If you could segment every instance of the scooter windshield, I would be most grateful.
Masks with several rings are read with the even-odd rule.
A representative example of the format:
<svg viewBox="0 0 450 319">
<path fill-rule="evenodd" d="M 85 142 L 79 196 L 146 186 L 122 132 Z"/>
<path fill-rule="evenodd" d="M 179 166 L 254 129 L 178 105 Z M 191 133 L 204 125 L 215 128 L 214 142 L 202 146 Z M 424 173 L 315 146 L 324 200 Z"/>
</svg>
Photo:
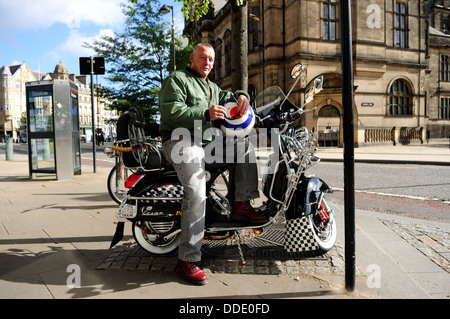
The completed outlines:
<svg viewBox="0 0 450 319">
<path fill-rule="evenodd" d="M 277 114 L 282 111 L 283 112 L 291 112 L 299 109 L 287 98 L 279 86 L 273 86 L 268 88 L 263 91 L 256 97 L 255 102 L 255 111 L 257 115 L 261 118 L 265 117 L 269 114 Z"/>
<path fill-rule="evenodd" d="M 267 88 L 258 95 L 255 100 L 255 108 L 256 114 L 260 117 L 264 117 L 270 113 L 274 108 L 279 108 L 280 104 L 284 99 L 285 95 L 279 86 L 273 86 L 268 88 Z"/>
</svg>

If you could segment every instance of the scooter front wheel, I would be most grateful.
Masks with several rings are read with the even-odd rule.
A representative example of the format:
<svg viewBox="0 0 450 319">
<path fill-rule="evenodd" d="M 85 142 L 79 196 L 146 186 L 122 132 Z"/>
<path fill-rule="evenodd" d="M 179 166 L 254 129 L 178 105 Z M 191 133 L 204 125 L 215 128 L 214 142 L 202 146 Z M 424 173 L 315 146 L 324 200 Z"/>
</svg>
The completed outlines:
<svg viewBox="0 0 450 319">
<path fill-rule="evenodd" d="M 337 229 L 336 222 L 334 217 L 334 213 L 330 211 L 327 222 L 324 222 L 323 218 L 320 215 L 320 208 L 316 212 L 307 216 L 312 232 L 317 243 L 319 247 L 319 252 L 324 253 L 332 249 L 336 242 L 337 236 Z M 325 201 L 325 199 L 322 200 Z"/>
<path fill-rule="evenodd" d="M 310 216 L 309 221 L 316 241 L 319 247 L 319 251 L 322 253 L 329 251 L 335 245 L 336 239 L 336 235 L 337 229 L 335 220 L 330 221 L 330 222 L 326 229 L 319 226 L 313 221 L 312 215 L 308 215 Z"/>
<path fill-rule="evenodd" d="M 180 241 L 180 234 L 179 232 L 171 236 L 170 234 L 177 231 L 176 227 L 177 223 L 176 221 L 170 222 L 153 223 L 148 221 L 132 221 L 132 232 L 135 240 L 141 248 L 151 253 L 158 254 L 167 254 L 178 248 Z"/>
</svg>

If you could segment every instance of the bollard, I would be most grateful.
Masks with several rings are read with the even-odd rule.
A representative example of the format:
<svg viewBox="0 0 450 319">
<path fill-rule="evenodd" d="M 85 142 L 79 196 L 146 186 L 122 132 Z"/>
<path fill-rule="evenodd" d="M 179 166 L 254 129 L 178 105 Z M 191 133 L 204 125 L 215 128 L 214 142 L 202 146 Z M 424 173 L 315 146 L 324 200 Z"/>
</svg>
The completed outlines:
<svg viewBox="0 0 450 319">
<path fill-rule="evenodd" d="M 11 138 L 7 138 L 5 149 L 6 160 L 13 160 L 13 139 Z"/>
</svg>

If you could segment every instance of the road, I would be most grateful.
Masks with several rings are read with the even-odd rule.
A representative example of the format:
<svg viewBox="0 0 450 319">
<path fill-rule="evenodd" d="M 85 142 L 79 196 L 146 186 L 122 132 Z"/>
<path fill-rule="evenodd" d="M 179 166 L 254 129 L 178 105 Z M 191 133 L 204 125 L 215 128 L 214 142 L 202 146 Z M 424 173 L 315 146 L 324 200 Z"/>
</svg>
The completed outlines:
<svg viewBox="0 0 450 319">
<path fill-rule="evenodd" d="M 450 166 L 441 166 L 405 164 L 400 165 L 390 164 L 375 164 L 355 163 L 355 206 L 362 209 L 373 210 L 450 223 L 450 195 L 448 191 L 450 184 Z M 321 162 L 308 170 L 307 174 L 313 174 L 327 182 L 335 191 L 334 193 L 326 197 L 332 202 L 339 205 L 344 205 L 344 191 L 343 163 Z"/>
<path fill-rule="evenodd" d="M 355 163 L 355 189 L 359 191 L 378 193 L 399 195 L 437 200 L 450 202 L 450 192 L 448 191 L 450 184 L 450 166 L 417 165 L 415 164 L 377 164 Z M 313 174 L 325 180 L 332 188 L 344 189 L 344 180 L 343 176 L 344 170 L 343 163 L 321 162 L 308 170 L 308 174 Z"/>
<path fill-rule="evenodd" d="M 112 143 L 105 143 L 105 145 L 101 145 L 96 148 L 96 167 L 113 167 L 115 163 L 115 159 L 107 156 L 104 152 L 105 147 L 110 147 Z M 91 143 L 81 143 L 81 157 L 83 166 L 92 166 L 93 160 L 93 149 Z"/>
<path fill-rule="evenodd" d="M 407 164 L 398 165 L 394 164 L 375 164 L 355 163 L 355 204 L 357 208 L 380 211 L 398 214 L 450 223 L 450 194 L 448 190 L 450 185 L 450 166 L 442 166 Z M 306 174 L 313 174 L 323 179 L 334 190 L 334 194 L 327 195 L 328 200 L 339 205 L 344 205 L 344 193 L 343 164 L 334 162 L 321 162 L 308 170 Z M 92 151 L 92 145 L 83 143 L 81 149 L 82 164 L 85 170 L 91 169 L 93 160 Z M 99 146 L 96 153 L 96 167 L 113 167 L 115 158 L 110 158 L 102 152 L 105 146 Z M 14 144 L 14 153 L 27 160 L 27 144 Z M 0 149 L 3 154 L 5 144 L 0 144 Z"/>
</svg>

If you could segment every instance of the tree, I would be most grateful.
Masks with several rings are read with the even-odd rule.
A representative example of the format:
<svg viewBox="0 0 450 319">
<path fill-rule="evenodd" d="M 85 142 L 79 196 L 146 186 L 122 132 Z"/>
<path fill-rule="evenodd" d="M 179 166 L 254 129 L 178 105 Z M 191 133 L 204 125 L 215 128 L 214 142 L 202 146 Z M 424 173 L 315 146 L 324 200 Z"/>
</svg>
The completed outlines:
<svg viewBox="0 0 450 319">
<path fill-rule="evenodd" d="M 241 89 L 247 91 L 248 89 L 248 61 L 247 57 L 248 35 L 248 10 L 247 1 L 237 1 L 231 4 L 232 6 L 231 28 L 232 34 L 232 48 L 240 48 L 237 50 L 232 50 L 231 58 L 232 68 L 232 89 L 235 90 Z"/>
<path fill-rule="evenodd" d="M 231 1 L 232 9 L 231 27 L 232 31 L 232 67 L 232 90 L 237 90 L 239 89 L 247 91 L 248 87 L 248 68 L 247 51 L 248 23 L 247 25 L 248 9 L 247 0 L 228 0 Z M 199 19 L 209 11 L 209 0 L 175 0 L 184 3 L 182 11 L 187 19 Z"/>
<path fill-rule="evenodd" d="M 120 113 L 126 111 L 133 106 L 139 107 L 144 113 L 149 122 L 153 121 L 153 117 L 158 111 L 158 103 L 157 96 L 163 80 L 168 75 L 167 68 L 170 62 L 171 47 L 172 43 L 171 38 L 167 36 L 168 25 L 162 21 L 159 11 L 159 2 L 155 0 L 128 0 L 127 4 L 122 4 L 124 14 L 127 18 L 125 29 L 122 33 L 116 33 L 112 36 L 105 36 L 91 44 L 85 43 L 86 47 L 93 49 L 97 55 L 104 57 L 108 67 L 106 78 L 111 85 L 99 87 L 97 93 L 111 101 L 111 108 L 116 110 Z M 184 54 L 177 58 L 177 66 L 185 64 L 185 60 L 180 59 Z"/>
</svg>

